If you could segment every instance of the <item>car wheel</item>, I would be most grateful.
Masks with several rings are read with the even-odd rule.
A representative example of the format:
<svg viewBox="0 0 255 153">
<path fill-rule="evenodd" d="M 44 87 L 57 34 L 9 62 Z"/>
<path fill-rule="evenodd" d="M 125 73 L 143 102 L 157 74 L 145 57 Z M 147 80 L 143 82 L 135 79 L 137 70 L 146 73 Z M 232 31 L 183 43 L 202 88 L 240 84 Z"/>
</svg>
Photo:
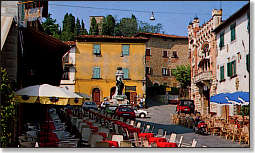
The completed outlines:
<svg viewBox="0 0 255 153">
<path fill-rule="evenodd" d="M 139 116 L 139 117 L 144 118 L 147 116 L 143 113 L 142 112 Z"/>
</svg>

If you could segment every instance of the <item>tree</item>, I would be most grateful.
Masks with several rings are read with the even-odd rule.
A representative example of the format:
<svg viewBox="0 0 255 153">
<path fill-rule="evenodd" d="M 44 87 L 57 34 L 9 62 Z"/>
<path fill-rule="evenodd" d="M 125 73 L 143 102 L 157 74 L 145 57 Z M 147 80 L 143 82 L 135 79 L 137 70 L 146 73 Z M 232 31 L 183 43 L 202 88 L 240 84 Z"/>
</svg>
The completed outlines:
<svg viewBox="0 0 255 153">
<path fill-rule="evenodd" d="M 77 18 L 74 31 L 74 36 L 79 36 L 81 33 L 81 27 L 79 18 Z"/>
<path fill-rule="evenodd" d="M 180 83 L 180 93 L 183 93 L 185 97 L 186 95 L 186 93 L 182 91 L 187 88 L 190 87 L 191 83 L 191 72 L 190 65 L 179 65 L 181 66 L 177 66 L 175 70 L 174 69 L 173 74 L 178 82 Z"/>
<path fill-rule="evenodd" d="M 85 27 L 85 25 L 82 19 L 81 26 L 81 35 L 87 35 L 88 33 Z"/>
<path fill-rule="evenodd" d="M 56 19 L 51 18 L 51 14 L 49 14 L 45 21 L 42 23 L 42 27 L 43 27 L 45 33 L 49 35 L 54 35 L 52 36 L 56 35 L 55 36 L 59 33 L 59 26 L 60 25 L 56 24 Z"/>
<path fill-rule="evenodd" d="M 102 33 L 100 34 L 105 35 L 109 35 L 108 32 L 108 28 L 106 19 L 104 17 L 102 24 Z"/>
<path fill-rule="evenodd" d="M 89 34 L 92 35 L 98 35 L 99 33 L 98 25 L 95 18 L 93 17 L 91 20 L 91 22 Z"/>
<path fill-rule="evenodd" d="M 133 14 L 131 18 L 123 18 L 121 19 L 119 24 L 117 26 L 119 27 L 115 28 L 115 32 L 118 32 L 114 34 L 116 35 L 131 36 L 132 36 L 138 32 L 138 24 L 135 16 Z"/>
<path fill-rule="evenodd" d="M 105 18 L 104 17 L 102 28 L 102 34 L 105 35 L 114 35 L 115 21 L 114 17 L 112 15 L 108 15 L 105 20 Z"/>
<path fill-rule="evenodd" d="M 71 14 L 66 13 L 64 17 L 63 24 L 63 29 L 61 33 L 60 37 L 62 41 L 70 41 L 74 40 L 75 23 L 75 17 L 70 13 Z"/>
<path fill-rule="evenodd" d="M 159 23 L 154 26 L 149 24 L 150 23 L 142 22 L 144 21 L 139 21 L 138 27 L 138 31 L 140 32 L 153 33 L 160 33 L 162 30 L 162 24 Z"/>
</svg>

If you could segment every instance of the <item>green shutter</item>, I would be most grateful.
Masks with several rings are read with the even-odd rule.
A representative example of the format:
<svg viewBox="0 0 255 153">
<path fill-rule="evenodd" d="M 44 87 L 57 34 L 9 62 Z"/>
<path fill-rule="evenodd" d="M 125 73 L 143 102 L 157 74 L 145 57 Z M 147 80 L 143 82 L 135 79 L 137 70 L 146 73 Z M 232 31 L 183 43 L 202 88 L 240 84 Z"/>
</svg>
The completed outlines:
<svg viewBox="0 0 255 153">
<path fill-rule="evenodd" d="M 220 35 L 220 48 L 224 47 L 224 32 L 221 32 Z"/>
<path fill-rule="evenodd" d="M 231 41 L 235 40 L 235 29 L 236 23 L 235 23 L 230 26 L 231 34 Z"/>
<path fill-rule="evenodd" d="M 124 74 L 124 79 L 128 79 L 129 77 L 129 72 L 127 68 L 123 68 L 122 70 Z"/>
<path fill-rule="evenodd" d="M 231 75 L 230 76 L 230 71 L 231 63 L 227 63 L 227 76 L 230 77 Z"/>
<path fill-rule="evenodd" d="M 131 46 L 127 45 L 122 45 L 122 55 L 124 56 L 125 55 L 129 55 L 129 47 Z"/>
<path fill-rule="evenodd" d="M 224 66 L 221 66 L 220 69 L 220 79 L 221 81 L 224 80 Z"/>
<path fill-rule="evenodd" d="M 100 78 L 100 68 L 99 67 L 95 67 L 93 70 L 93 78 Z"/>
<path fill-rule="evenodd" d="M 236 75 L 236 61 L 233 61 L 233 76 Z"/>
<path fill-rule="evenodd" d="M 246 57 L 246 64 L 247 70 L 249 73 L 250 65 L 250 54 L 247 54 Z"/>
<path fill-rule="evenodd" d="M 98 44 L 94 44 L 93 47 L 93 53 L 96 54 L 100 54 L 100 45 Z"/>
</svg>

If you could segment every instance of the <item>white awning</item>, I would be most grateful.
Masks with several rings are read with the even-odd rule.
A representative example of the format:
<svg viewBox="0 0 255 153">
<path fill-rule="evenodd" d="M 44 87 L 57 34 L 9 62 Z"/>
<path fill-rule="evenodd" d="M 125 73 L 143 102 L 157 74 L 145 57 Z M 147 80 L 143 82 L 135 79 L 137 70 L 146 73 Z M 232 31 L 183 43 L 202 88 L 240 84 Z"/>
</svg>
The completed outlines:
<svg viewBox="0 0 255 153">
<path fill-rule="evenodd" d="M 1 51 L 3 47 L 6 39 L 7 37 L 12 24 L 13 18 L 14 17 L 8 16 L 1 16 Z"/>
</svg>

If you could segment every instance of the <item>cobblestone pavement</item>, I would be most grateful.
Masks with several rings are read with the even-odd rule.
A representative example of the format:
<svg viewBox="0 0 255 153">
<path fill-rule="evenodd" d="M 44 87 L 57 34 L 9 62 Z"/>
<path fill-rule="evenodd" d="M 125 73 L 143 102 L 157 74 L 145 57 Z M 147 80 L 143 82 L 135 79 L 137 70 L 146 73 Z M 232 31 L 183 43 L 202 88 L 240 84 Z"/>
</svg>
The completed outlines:
<svg viewBox="0 0 255 153">
<path fill-rule="evenodd" d="M 143 109 L 149 112 L 149 117 L 145 118 L 137 118 L 137 120 L 139 120 L 143 122 L 143 123 L 155 125 L 155 128 L 153 132 L 156 133 L 158 128 L 163 128 L 167 130 L 168 131 L 167 133 L 168 135 L 173 132 L 177 134 L 177 142 L 180 138 L 180 136 L 184 136 L 183 138 L 183 142 L 186 143 L 191 143 L 194 138 L 198 141 L 197 143 L 197 147 L 207 146 L 208 147 L 247 147 L 249 146 L 243 144 L 241 145 L 237 142 L 233 142 L 230 140 L 226 140 L 220 136 L 204 135 L 195 134 L 192 129 L 187 128 L 182 126 L 172 124 L 171 118 L 171 114 L 175 113 L 176 107 L 176 105 L 162 105 L 158 106 L 154 106 L 147 108 L 149 109 Z"/>
</svg>

